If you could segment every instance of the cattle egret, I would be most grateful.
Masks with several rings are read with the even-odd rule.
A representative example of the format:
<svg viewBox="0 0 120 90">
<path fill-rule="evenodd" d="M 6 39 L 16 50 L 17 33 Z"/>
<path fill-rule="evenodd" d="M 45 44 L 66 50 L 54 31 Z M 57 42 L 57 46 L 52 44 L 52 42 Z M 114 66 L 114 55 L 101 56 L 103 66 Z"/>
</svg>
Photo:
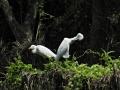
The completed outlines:
<svg viewBox="0 0 120 90">
<path fill-rule="evenodd" d="M 37 54 L 43 57 L 44 58 L 55 58 L 56 57 L 56 53 L 55 55 L 51 50 L 44 46 L 40 45 L 31 45 L 28 49 L 32 51 L 32 53 Z"/>
<path fill-rule="evenodd" d="M 57 62 L 61 57 L 65 58 L 69 58 L 70 54 L 69 56 L 69 50 L 70 46 L 75 40 L 79 40 L 79 41 L 83 39 L 85 37 L 80 33 L 78 33 L 77 36 L 76 36 L 72 38 L 64 38 L 59 47 L 57 51 L 56 60 Z"/>
</svg>

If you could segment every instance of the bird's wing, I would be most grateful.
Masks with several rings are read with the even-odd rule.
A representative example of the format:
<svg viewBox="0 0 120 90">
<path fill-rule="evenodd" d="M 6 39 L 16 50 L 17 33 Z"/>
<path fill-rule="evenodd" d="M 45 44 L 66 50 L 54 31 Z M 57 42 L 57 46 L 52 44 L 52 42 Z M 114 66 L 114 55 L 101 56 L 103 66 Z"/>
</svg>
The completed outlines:
<svg viewBox="0 0 120 90">
<path fill-rule="evenodd" d="M 62 57 L 64 57 L 62 56 L 66 53 L 67 49 L 65 48 L 66 46 L 62 47 L 59 47 L 57 51 L 56 60 L 58 60 Z"/>
<path fill-rule="evenodd" d="M 46 51 L 46 55 L 49 57 L 56 57 L 56 53 L 55 55 L 51 50 L 47 50 L 49 51 Z"/>
<path fill-rule="evenodd" d="M 63 56 L 63 58 L 69 58 L 70 54 L 69 56 L 69 48 L 70 46 L 68 44 L 66 52 Z"/>
<path fill-rule="evenodd" d="M 70 54 L 69 56 L 69 52 L 67 52 L 64 56 L 63 54 L 63 58 L 69 58 Z"/>
<path fill-rule="evenodd" d="M 68 57 L 69 53 L 66 52 L 69 51 L 70 41 L 70 39 L 68 38 L 64 38 L 59 47 L 57 51 L 56 61 L 57 59 L 58 61 L 61 57 L 65 56 L 63 57 Z"/>
<path fill-rule="evenodd" d="M 56 57 L 56 56 L 51 50 L 44 46 L 40 45 L 39 46 L 39 52 L 43 55 L 47 57 Z"/>
<path fill-rule="evenodd" d="M 63 53 L 63 54 L 67 51 L 68 45 L 64 42 L 62 43 L 61 44 L 59 47 L 57 52 L 59 53 Z"/>
<path fill-rule="evenodd" d="M 59 47 L 57 51 L 57 57 L 59 58 L 64 56 L 62 55 L 65 55 L 67 51 L 68 47 L 68 46 L 69 45 L 64 42 L 62 42 Z"/>
</svg>

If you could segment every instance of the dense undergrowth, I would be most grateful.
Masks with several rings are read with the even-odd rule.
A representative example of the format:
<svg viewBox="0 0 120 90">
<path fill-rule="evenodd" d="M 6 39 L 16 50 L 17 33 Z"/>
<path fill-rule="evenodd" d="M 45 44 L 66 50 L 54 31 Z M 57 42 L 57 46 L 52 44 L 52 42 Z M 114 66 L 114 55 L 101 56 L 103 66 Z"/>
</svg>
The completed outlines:
<svg viewBox="0 0 120 90">
<path fill-rule="evenodd" d="M 64 60 L 64 62 L 59 61 L 57 62 L 53 60 L 46 64 L 45 63 L 45 68 L 44 70 L 40 70 L 35 68 L 33 68 L 31 64 L 25 64 L 23 63 L 19 54 L 18 55 L 15 59 L 14 57 L 14 62 L 11 62 L 10 66 L 6 66 L 7 72 L 5 76 L 7 78 L 3 81 L 1 81 L 1 86 L 4 88 L 15 90 L 22 90 L 19 88 L 24 88 L 24 90 L 28 90 L 31 86 L 33 90 L 41 90 L 39 89 L 46 90 L 56 90 L 56 88 L 60 89 L 69 90 L 79 90 L 86 86 L 83 85 L 88 85 L 85 87 L 89 89 L 89 86 L 91 82 L 91 80 L 99 80 L 101 77 L 112 74 L 115 68 L 119 69 L 120 67 L 120 58 L 116 59 L 113 59 L 109 54 L 113 52 L 105 52 L 103 49 L 103 53 L 94 52 L 90 50 L 89 49 L 89 53 L 91 53 L 95 55 L 99 55 L 100 56 L 100 60 L 104 60 L 105 61 L 105 65 L 103 66 L 104 65 L 95 64 L 91 66 L 89 66 L 86 64 L 79 64 L 75 57 L 73 56 L 72 60 L 67 60 L 69 59 Z M 32 77 L 32 81 L 30 77 L 30 75 Z M 36 85 L 31 85 L 34 84 L 34 81 Z M 25 78 L 26 76 L 27 80 Z M 30 84 L 31 82 L 32 84 Z M 36 78 L 38 79 L 35 79 Z M 40 84 L 37 84 L 38 83 Z M 35 87 L 32 87 L 33 86 Z"/>
</svg>

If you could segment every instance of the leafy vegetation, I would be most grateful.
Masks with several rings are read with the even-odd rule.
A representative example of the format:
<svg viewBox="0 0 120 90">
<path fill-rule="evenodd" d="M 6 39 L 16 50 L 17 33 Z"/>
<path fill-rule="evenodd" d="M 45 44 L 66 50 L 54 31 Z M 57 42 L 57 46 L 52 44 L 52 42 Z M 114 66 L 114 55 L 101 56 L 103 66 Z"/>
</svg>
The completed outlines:
<svg viewBox="0 0 120 90">
<path fill-rule="evenodd" d="M 21 61 L 21 57 L 18 53 L 18 56 L 14 58 L 14 61 L 16 62 L 12 62 L 9 64 L 11 65 L 6 67 L 7 71 L 6 76 L 5 74 L 6 80 L 5 81 L 10 84 L 10 85 L 14 87 L 14 86 L 19 87 L 21 84 L 22 79 L 22 75 L 20 75 L 24 72 L 29 72 L 33 74 L 39 73 L 41 71 L 35 68 L 33 68 L 31 64 L 25 64 Z"/>
<path fill-rule="evenodd" d="M 61 83 L 61 87 L 62 87 L 66 90 L 78 90 L 83 87 L 83 83 L 86 82 L 89 86 L 90 80 L 90 79 L 95 80 L 97 80 L 104 76 L 112 74 L 113 70 L 113 68 L 112 64 L 115 64 L 117 68 L 120 68 L 120 58 L 116 59 L 111 59 L 113 58 L 109 55 L 113 52 L 105 52 L 103 49 L 103 53 L 101 53 L 92 51 L 88 52 L 100 56 L 100 60 L 104 60 L 105 62 L 105 66 L 97 64 L 91 65 L 93 66 L 89 66 L 86 64 L 79 64 L 75 57 L 73 56 L 72 60 L 68 60 L 67 58 L 64 62 L 59 61 L 59 62 L 49 60 L 51 61 L 47 64 L 45 64 L 45 69 L 43 71 L 33 68 L 31 64 L 24 64 L 21 60 L 21 58 L 19 54 L 18 57 L 14 58 L 15 62 L 12 62 L 9 67 L 8 65 L 6 68 L 7 68 L 6 79 L 5 81 L 11 85 L 13 86 L 20 87 L 22 80 L 22 72 L 28 72 L 32 74 L 44 74 L 42 75 L 47 76 L 46 79 L 47 80 L 50 82 L 49 80 L 52 80 L 50 79 L 51 73 L 50 75 L 51 71 L 54 77 L 56 73 L 59 73 L 58 78 L 60 74 L 61 75 L 63 80 Z M 45 83 L 47 83 L 46 80 Z M 52 78 L 54 79 L 53 76 Z M 51 85 L 53 85 L 52 83 Z M 55 72 L 52 72 L 53 71 Z"/>
<path fill-rule="evenodd" d="M 46 70 L 48 71 L 52 69 L 50 68 L 57 68 L 59 69 L 59 73 L 61 73 L 63 78 L 63 79 L 67 80 L 68 83 L 64 86 L 62 87 L 69 89 L 67 88 L 71 89 L 78 90 L 76 89 L 82 88 L 83 84 L 82 84 L 84 79 L 85 80 L 86 80 L 90 78 L 94 79 L 98 79 L 102 77 L 103 76 L 108 75 L 113 72 L 111 71 L 110 67 L 107 66 L 105 67 L 101 65 L 95 64 L 96 65 L 89 66 L 86 64 L 79 64 L 77 63 L 79 62 L 74 59 L 71 60 L 65 60 L 63 63 L 59 62 L 51 62 L 45 65 L 46 66 Z"/>
<path fill-rule="evenodd" d="M 102 49 L 103 53 L 95 52 L 91 50 L 88 52 L 86 52 L 90 54 L 91 53 L 95 55 L 99 55 L 100 56 L 100 60 L 106 61 L 105 62 L 105 66 L 97 64 L 91 65 L 93 66 L 89 66 L 86 64 L 79 64 L 77 60 L 76 62 L 76 57 L 75 59 L 74 55 L 72 60 L 66 60 L 62 63 L 63 62 L 51 62 L 45 65 L 46 69 L 44 69 L 48 71 L 52 69 L 50 68 L 58 68 L 60 73 L 62 74 L 63 79 L 67 80 L 68 83 L 64 86 L 64 88 L 77 90 L 77 89 L 82 88 L 83 84 L 84 79 L 85 80 L 88 80 L 87 83 L 89 83 L 89 80 L 91 78 L 95 80 L 99 79 L 104 76 L 112 74 L 113 70 L 113 65 L 111 64 L 114 64 L 118 67 L 116 68 L 120 68 L 119 65 L 120 67 L 120 58 L 116 59 L 111 59 L 113 58 L 109 55 L 112 53 L 113 53 L 113 51 L 107 52 L 106 52 L 103 50 Z"/>
</svg>

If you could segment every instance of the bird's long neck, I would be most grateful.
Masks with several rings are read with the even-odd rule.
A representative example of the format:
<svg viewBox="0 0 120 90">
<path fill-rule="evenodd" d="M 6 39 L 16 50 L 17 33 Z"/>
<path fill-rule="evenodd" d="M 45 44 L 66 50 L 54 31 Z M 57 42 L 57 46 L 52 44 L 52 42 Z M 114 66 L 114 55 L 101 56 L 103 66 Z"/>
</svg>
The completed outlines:
<svg viewBox="0 0 120 90">
<path fill-rule="evenodd" d="M 74 37 L 70 39 L 73 41 L 77 40 L 77 37 Z"/>
<path fill-rule="evenodd" d="M 73 37 L 72 39 L 71 37 L 71 43 L 72 43 L 78 39 L 77 37 Z"/>
</svg>

